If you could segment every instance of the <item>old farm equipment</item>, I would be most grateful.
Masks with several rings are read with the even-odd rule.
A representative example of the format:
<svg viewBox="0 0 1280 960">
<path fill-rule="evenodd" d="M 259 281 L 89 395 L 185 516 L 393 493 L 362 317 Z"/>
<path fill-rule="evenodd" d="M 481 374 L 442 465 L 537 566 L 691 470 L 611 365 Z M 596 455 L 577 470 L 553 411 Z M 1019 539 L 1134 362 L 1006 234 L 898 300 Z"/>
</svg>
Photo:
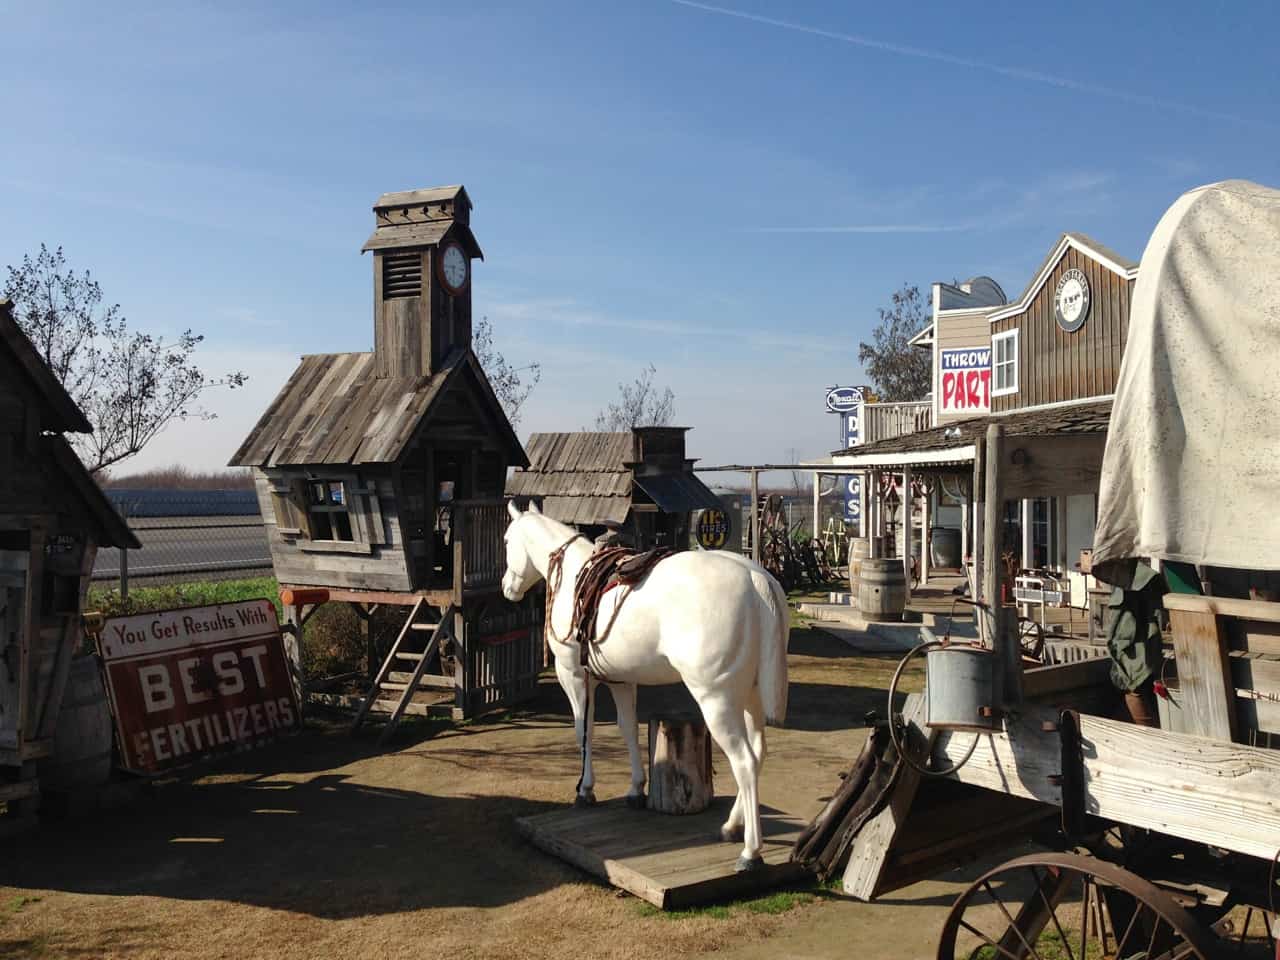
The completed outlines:
<svg viewBox="0 0 1280 960">
<path fill-rule="evenodd" d="M 400 607 L 404 625 L 380 667 L 370 645 L 370 680 L 359 719 L 370 710 L 389 715 L 388 731 L 405 713 L 440 712 L 465 717 L 532 696 L 541 666 L 541 606 L 534 596 L 517 606 L 503 600 L 498 586 L 505 564 L 502 537 L 507 519 L 503 488 L 509 466 L 527 466 L 526 456 L 472 348 L 471 263 L 482 255 L 469 226 L 471 202 L 463 186 L 384 194 L 374 205 L 375 229 L 362 249 L 373 254 L 374 351 L 307 355 L 231 461 L 253 469 L 273 561 L 295 636 L 318 604 L 333 601 L 350 604 L 367 627 L 377 607 Z"/>
<path fill-rule="evenodd" d="M 1011 606 L 1000 602 L 999 521 L 1006 499 L 1100 491 L 1093 569 L 1120 589 L 1111 600 L 1119 616 L 1145 579 L 1138 560 L 1160 560 L 1169 584 L 1202 581 L 1272 598 L 1280 561 L 1280 514 L 1274 501 L 1280 438 L 1272 425 L 1280 396 L 1271 368 L 1280 340 L 1280 192 L 1231 181 L 1190 192 L 1169 210 L 1156 228 L 1142 260 L 1108 436 L 1103 437 L 1008 433 L 996 417 L 977 449 L 974 489 L 984 491 L 981 596 L 992 605 L 978 646 L 943 639 L 929 643 L 926 694 L 911 696 L 847 778 L 846 800 L 864 783 L 876 796 L 849 806 L 840 827 L 853 837 L 843 884 L 848 893 L 870 899 L 1032 836 L 1048 851 L 1018 857 L 982 874 L 956 901 L 939 934 L 938 958 L 1033 958 L 1275 956 L 1276 863 L 1280 858 L 1280 753 L 1270 747 L 1280 719 L 1280 602 L 1171 592 L 1162 597 L 1172 631 L 1135 632 L 1137 646 L 1123 647 L 1113 634 L 1113 658 L 1025 668 Z M 1167 696 L 1158 714 L 1142 703 L 1154 690 Z M 868 773 L 880 757 L 893 775 Z"/>
</svg>

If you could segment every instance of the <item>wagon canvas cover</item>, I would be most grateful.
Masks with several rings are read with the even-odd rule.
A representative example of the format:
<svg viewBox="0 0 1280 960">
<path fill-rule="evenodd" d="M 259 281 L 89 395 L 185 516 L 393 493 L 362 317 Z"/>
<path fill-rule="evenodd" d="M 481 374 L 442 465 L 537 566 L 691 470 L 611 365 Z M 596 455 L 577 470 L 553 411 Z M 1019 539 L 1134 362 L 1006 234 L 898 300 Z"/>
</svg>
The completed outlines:
<svg viewBox="0 0 1280 960">
<path fill-rule="evenodd" d="M 1144 252 L 1134 290 L 1129 330 L 1112 411 L 1101 478 L 1093 561 L 1095 569 L 1130 557 L 1156 557 L 1206 565 L 1261 570 L 1280 569 L 1280 350 L 1280 192 L 1245 181 L 1229 181 L 1199 188 L 1182 196 L 1160 220 Z"/>
</svg>

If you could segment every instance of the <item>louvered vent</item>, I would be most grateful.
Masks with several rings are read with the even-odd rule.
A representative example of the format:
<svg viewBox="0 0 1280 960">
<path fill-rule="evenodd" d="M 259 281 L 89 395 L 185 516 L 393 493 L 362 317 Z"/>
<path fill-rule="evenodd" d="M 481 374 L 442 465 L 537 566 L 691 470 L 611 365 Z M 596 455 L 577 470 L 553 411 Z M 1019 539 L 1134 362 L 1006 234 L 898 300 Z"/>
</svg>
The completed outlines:
<svg viewBox="0 0 1280 960">
<path fill-rule="evenodd" d="M 423 255 L 419 252 L 385 253 L 382 258 L 382 285 L 383 299 L 391 299 L 417 296 L 421 294 Z"/>
</svg>

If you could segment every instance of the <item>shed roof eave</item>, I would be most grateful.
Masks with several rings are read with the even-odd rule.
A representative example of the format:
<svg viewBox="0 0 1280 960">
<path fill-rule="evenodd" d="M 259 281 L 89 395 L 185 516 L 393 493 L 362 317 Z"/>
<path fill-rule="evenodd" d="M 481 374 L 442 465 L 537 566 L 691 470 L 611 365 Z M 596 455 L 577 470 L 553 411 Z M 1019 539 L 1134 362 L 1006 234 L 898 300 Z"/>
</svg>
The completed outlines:
<svg viewBox="0 0 1280 960">
<path fill-rule="evenodd" d="M 834 467 L 860 467 L 953 465 L 971 463 L 975 457 L 975 444 L 962 445 L 964 446 L 900 452 L 888 452 L 859 455 L 843 453 L 834 454 L 832 458 Z"/>
</svg>

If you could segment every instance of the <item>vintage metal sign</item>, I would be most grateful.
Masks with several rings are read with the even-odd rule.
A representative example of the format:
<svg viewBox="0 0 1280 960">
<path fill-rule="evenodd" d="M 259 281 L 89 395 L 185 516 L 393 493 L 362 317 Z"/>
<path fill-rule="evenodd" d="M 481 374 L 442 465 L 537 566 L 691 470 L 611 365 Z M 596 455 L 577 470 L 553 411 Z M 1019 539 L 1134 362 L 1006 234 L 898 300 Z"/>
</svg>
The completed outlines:
<svg viewBox="0 0 1280 960">
<path fill-rule="evenodd" d="M 1055 319 L 1062 330 L 1070 333 L 1079 330 L 1088 317 L 1091 300 L 1091 293 L 1088 278 L 1081 270 L 1074 268 L 1065 271 L 1055 289 L 1054 304 Z"/>
<path fill-rule="evenodd" d="M 719 549 L 725 546 L 730 532 L 730 522 L 726 511 L 715 509 L 706 509 L 701 512 L 696 524 L 695 531 L 696 540 L 701 548 L 710 550 Z"/>
<path fill-rule="evenodd" d="M 991 351 L 989 347 L 941 350 L 939 354 L 940 368 L 939 372 L 940 412 L 944 414 L 978 414 L 990 411 L 991 367 Z"/>
<path fill-rule="evenodd" d="M 108 619 L 99 637 L 123 764 L 129 770 L 153 772 L 189 763 L 203 756 L 251 747 L 298 726 L 300 717 L 273 603 L 264 599 L 231 604 L 186 608 Z"/>
<path fill-rule="evenodd" d="M 863 391 L 862 387 L 838 386 L 830 388 L 827 392 L 825 400 L 827 411 L 837 413 L 845 413 L 855 410 L 861 403 L 863 399 Z"/>
</svg>

